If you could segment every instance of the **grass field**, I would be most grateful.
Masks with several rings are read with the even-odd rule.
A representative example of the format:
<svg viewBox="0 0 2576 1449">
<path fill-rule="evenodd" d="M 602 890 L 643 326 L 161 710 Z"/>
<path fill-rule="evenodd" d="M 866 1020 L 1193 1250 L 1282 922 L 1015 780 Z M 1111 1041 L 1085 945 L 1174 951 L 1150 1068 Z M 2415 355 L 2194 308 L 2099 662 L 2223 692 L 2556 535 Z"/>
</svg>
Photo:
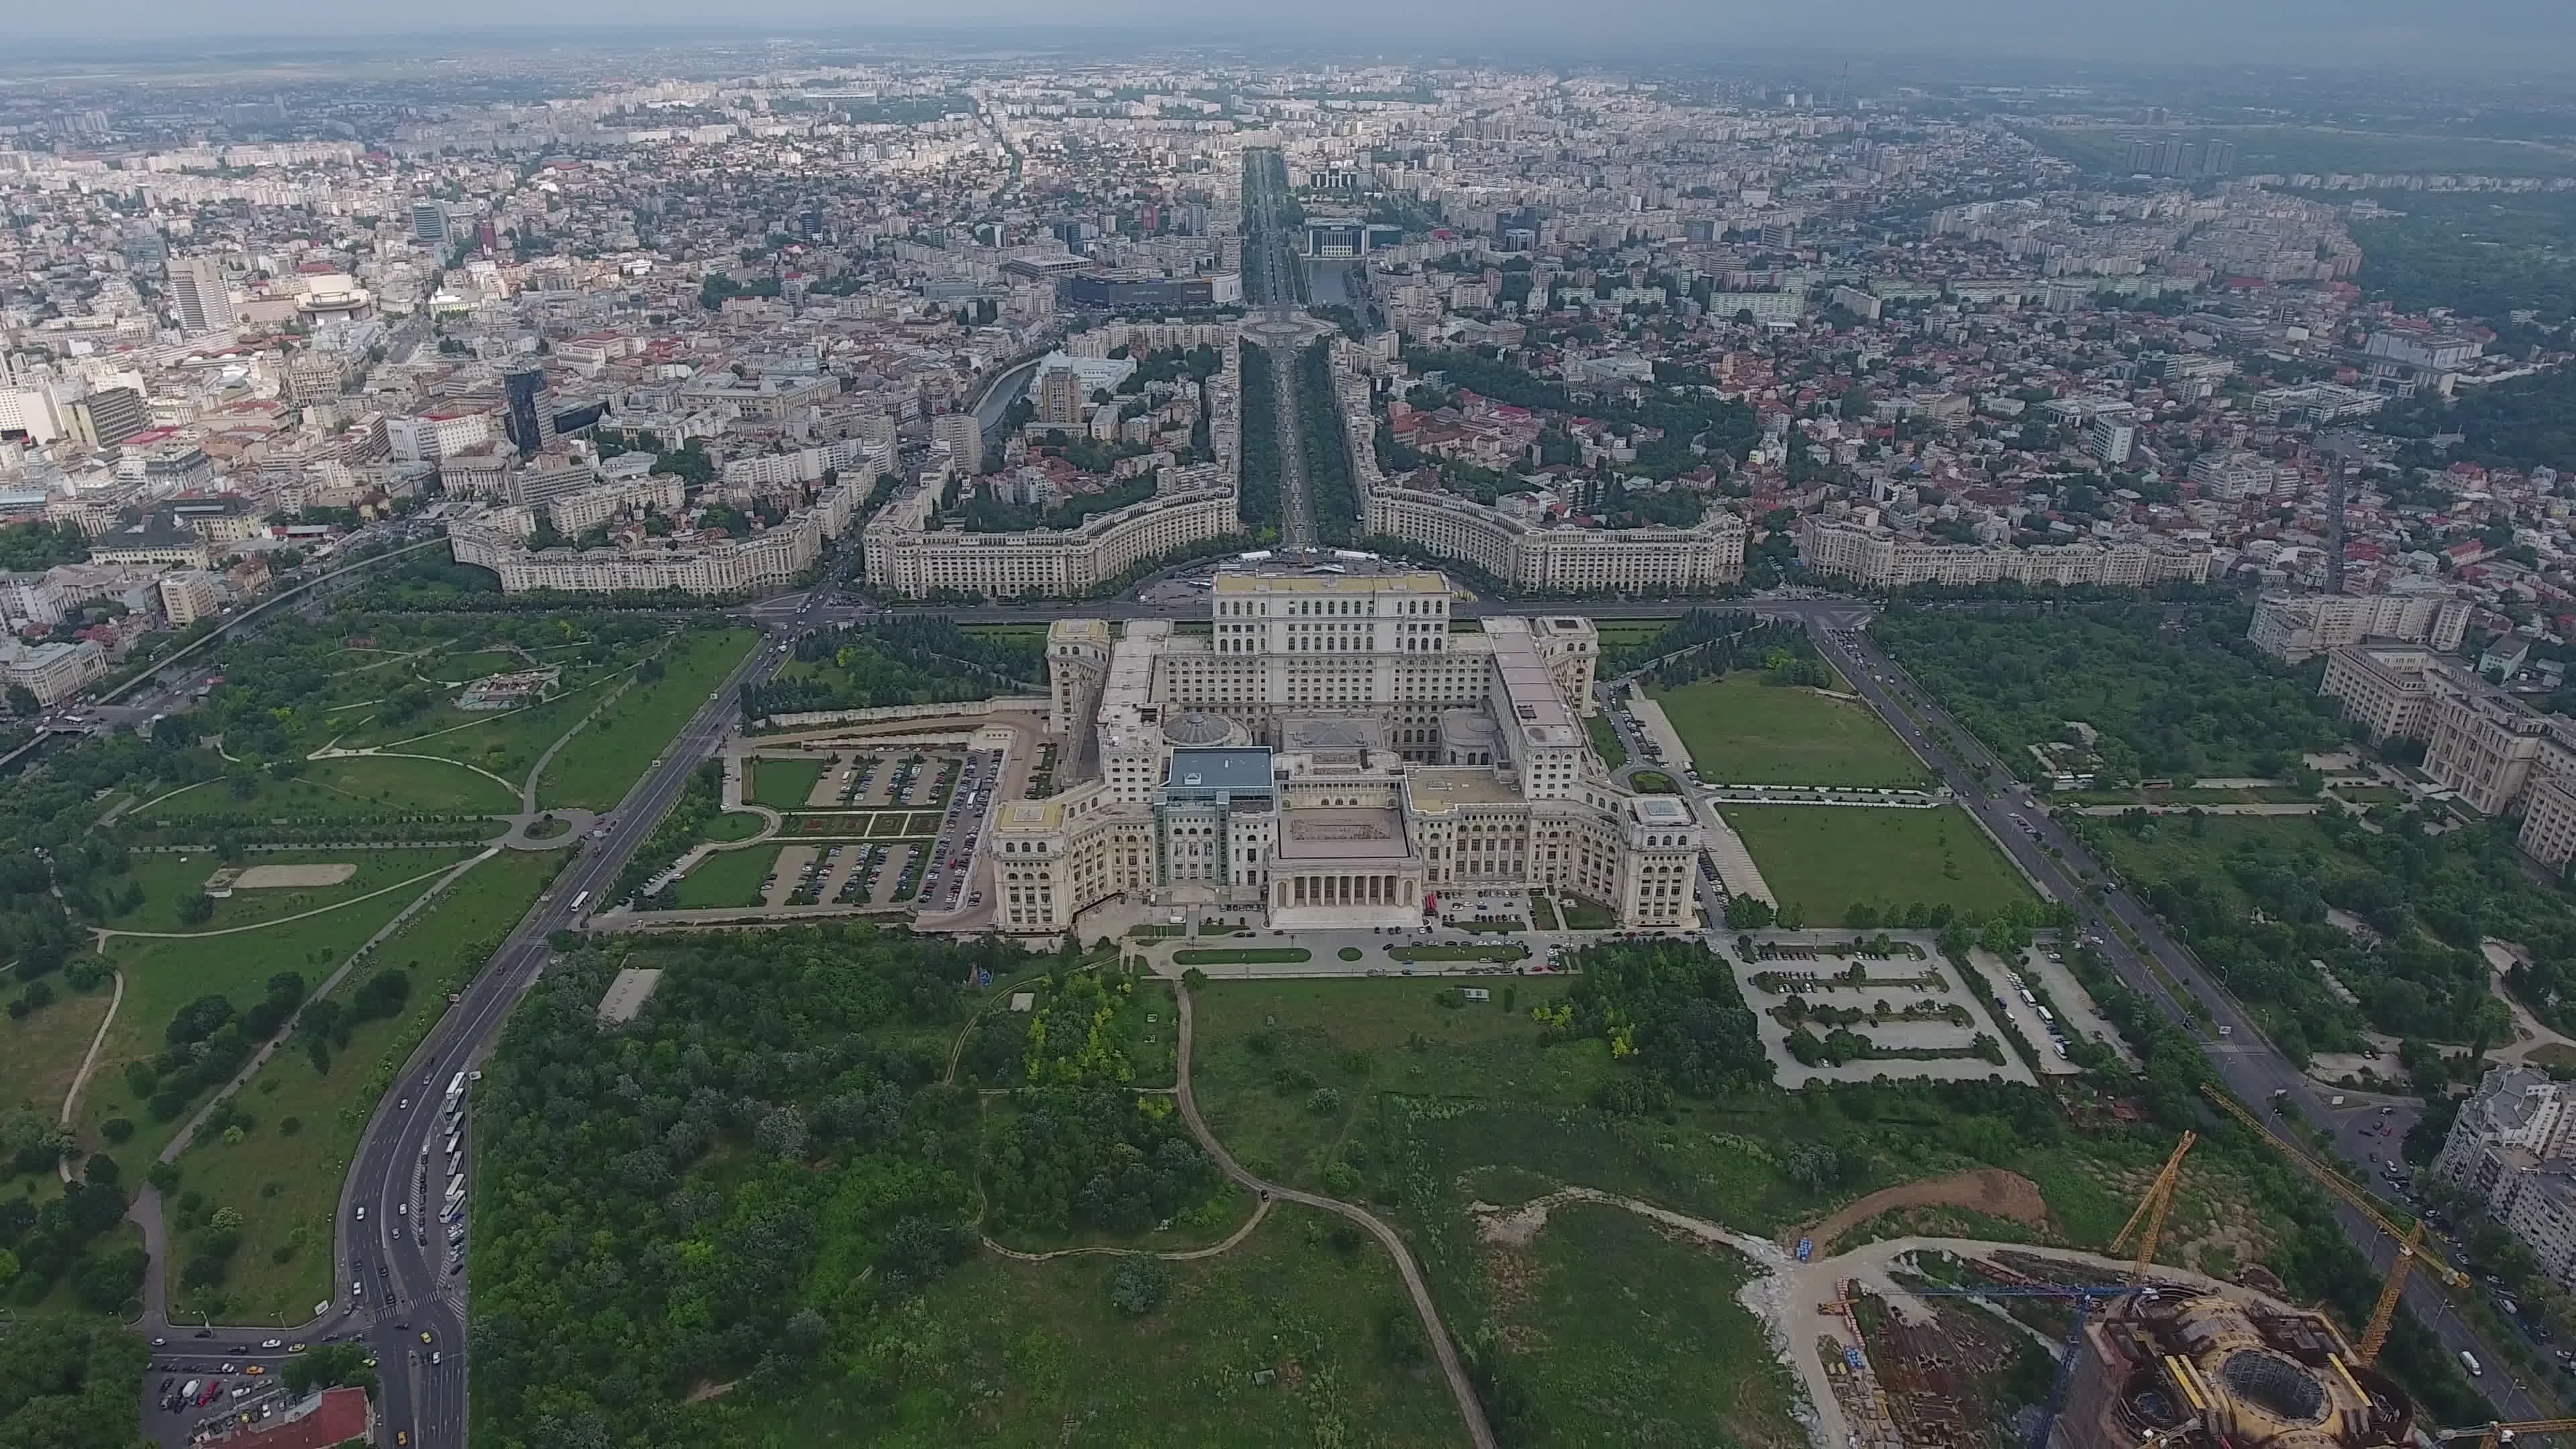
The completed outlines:
<svg viewBox="0 0 2576 1449">
<path fill-rule="evenodd" d="M 1586 731 L 1595 752 L 1608 767 L 1615 770 L 1624 766 L 1627 760 L 1626 751 L 1612 723 L 1606 716 L 1597 714 L 1584 719 Z"/>
<path fill-rule="evenodd" d="M 1620 1207 L 1580 1202 L 1555 1206 L 1531 1245 L 1488 1249 L 1488 1280 L 1513 1290 L 1496 1293 L 1494 1318 L 1505 1372 L 1531 1390 L 1534 1441 L 1634 1445 L 1727 1445 L 1755 1449 L 1803 1449 L 1809 1440 L 1791 1412 L 1798 1397 L 1788 1370 L 1772 1356 L 1763 1325 L 1735 1297 L 1752 1272 L 1737 1252 L 1667 1239 L 1652 1223 Z"/>
<path fill-rule="evenodd" d="M 125 1117 L 139 1128 L 129 1143 L 106 1148 L 132 1180 L 187 1119 L 157 1122 L 128 1089 L 124 1064 L 158 1055 L 165 1043 L 165 1030 L 180 1007 L 203 995 L 223 994 L 243 1009 L 260 998 L 270 975 L 287 969 L 302 973 L 309 989 L 317 986 L 351 952 L 419 893 L 403 890 L 317 917 L 224 936 L 161 939 L 121 938 L 110 941 L 106 960 L 125 975 L 126 995 L 75 1117 L 85 1151 L 102 1142 L 97 1126 L 111 1117 Z M 201 1091 L 191 1102 L 190 1112 L 209 1094 Z"/>
<path fill-rule="evenodd" d="M 747 811 L 723 811 L 710 820 L 703 834 L 705 840 L 722 843 L 747 840 L 759 834 L 766 824 L 762 818 Z"/>
<path fill-rule="evenodd" d="M 673 894 L 681 909 L 726 908 L 761 904 L 762 883 L 779 857 L 779 848 L 765 845 L 713 853 L 673 887 Z"/>
<path fill-rule="evenodd" d="M 1425 1372 L 1429 1352 L 1387 1255 L 1362 1234 L 1317 1211 L 1282 1203 L 1242 1246 L 1214 1259 L 1170 1264 L 1170 1296 L 1156 1312 L 1134 1319 L 1112 1307 L 1108 1286 L 1120 1260 L 1092 1255 L 1022 1265 L 980 1253 L 954 1269 L 864 1350 L 869 1372 L 851 1380 L 823 1374 L 802 1394 L 728 1395 L 697 1412 L 722 1420 L 724 1431 L 693 1436 L 698 1442 L 777 1443 L 863 1442 L 887 1449 L 930 1449 L 965 1443 L 1050 1449 L 1060 1445 L 1188 1445 L 1224 1449 L 1301 1445 L 1451 1446 L 1463 1440 L 1454 1402 L 1436 1372 Z"/>
<path fill-rule="evenodd" d="M 1803 907 L 1807 926 L 1843 925 L 1849 905 L 1902 908 L 1915 902 L 1947 903 L 1964 913 L 1982 913 L 2030 899 L 2026 883 L 1977 825 L 1953 805 L 1921 809 L 1727 805 L 1721 813 L 1738 832 L 1780 905 Z"/>
<path fill-rule="evenodd" d="M 1563 994 L 1556 983 L 1501 984 L 1489 1003 L 1449 1006 L 1450 988 L 1420 979 L 1364 977 L 1289 981 L 1212 981 L 1197 991 L 1193 1083 L 1210 1128 L 1252 1170 L 1315 1189 L 1371 1099 L 1380 1092 L 1575 1105 L 1612 1071 L 1607 1046 L 1591 1039 L 1542 1046 L 1529 1010 Z"/>
<path fill-rule="evenodd" d="M 782 811 L 805 810 L 814 787 L 823 779 L 829 766 L 826 761 L 789 759 L 759 758 L 751 761 L 749 798 L 751 802 Z"/>
<path fill-rule="evenodd" d="M 308 763 L 302 777 L 283 781 L 261 776 L 249 798 L 237 795 L 229 780 L 205 781 L 138 808 L 133 817 L 139 824 L 165 820 L 175 825 L 216 816 L 248 816 L 260 820 L 287 819 L 304 824 L 388 814 L 489 814 L 516 810 L 517 799 L 494 779 L 436 759 L 349 757 Z"/>
<path fill-rule="evenodd" d="M 1278 948 L 1209 948 L 1176 950 L 1173 959 L 1179 965 L 1273 964 L 1301 963 L 1311 959 L 1311 952 L 1304 947 Z"/>
<path fill-rule="evenodd" d="M 1765 685 L 1756 675 L 1742 674 L 1695 682 L 1677 690 L 1652 690 L 1704 780 L 1714 783 L 1900 787 L 1924 784 L 1929 778 L 1921 764 L 1865 704 L 1832 698 L 1808 689 Z"/>
<path fill-rule="evenodd" d="M 182 901 L 201 894 L 204 880 L 225 863 L 211 850 L 182 855 L 135 853 L 131 870 L 115 888 L 121 893 L 127 883 L 142 887 L 144 899 L 134 909 L 116 912 L 106 923 L 121 930 L 192 933 L 219 931 L 341 905 L 412 878 L 444 869 L 476 851 L 471 847 L 370 852 L 331 851 L 263 852 L 247 854 L 237 864 L 244 866 L 335 863 L 355 865 L 358 872 L 345 883 L 327 887 L 239 890 L 229 898 L 213 901 L 214 915 L 200 924 L 183 924 L 177 913 Z"/>
<path fill-rule="evenodd" d="M 241 1242 L 221 1289 L 224 1317 L 243 1323 L 301 1323 L 317 1301 L 331 1296 L 331 1233 L 342 1181 L 364 1123 L 406 1056 L 447 1007 L 447 994 L 464 986 L 556 870 L 556 856 L 505 851 L 469 872 L 448 895 L 409 923 L 352 977 L 352 986 L 385 966 L 405 969 L 415 982 L 403 1015 L 364 1023 L 323 1073 L 301 1049 L 275 1056 L 238 1100 L 259 1122 L 238 1144 L 215 1138 L 180 1157 L 183 1189 L 201 1192 L 211 1206 L 238 1206 L 246 1219 Z M 206 1306 L 202 1295 L 182 1293 L 174 1262 L 169 1290 L 174 1311 Z M 282 1129 L 290 1118 L 301 1124 L 293 1134 Z"/>
<path fill-rule="evenodd" d="M 661 679 L 636 684 L 585 729 L 581 737 L 556 756 L 537 792 L 540 806 L 574 805 L 602 811 L 614 808 L 650 764 L 760 638 L 758 631 L 738 629 L 687 634 L 660 656 L 666 671 Z"/>
</svg>

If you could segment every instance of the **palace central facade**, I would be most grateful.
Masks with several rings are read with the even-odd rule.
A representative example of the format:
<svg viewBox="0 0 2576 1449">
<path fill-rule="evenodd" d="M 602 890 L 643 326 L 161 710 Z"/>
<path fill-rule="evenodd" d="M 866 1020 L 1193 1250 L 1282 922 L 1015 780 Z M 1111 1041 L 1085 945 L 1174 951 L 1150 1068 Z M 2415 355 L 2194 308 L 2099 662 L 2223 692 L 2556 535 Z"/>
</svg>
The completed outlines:
<svg viewBox="0 0 2576 1449">
<path fill-rule="evenodd" d="M 1060 620 L 1049 630 L 1050 722 L 1079 781 L 1049 799 L 1003 801 L 993 837 L 1001 924 L 1010 931 L 1060 932 L 1084 909 L 1111 899 L 1254 910 L 1275 927 L 1417 926 L 1440 891 L 1546 889 L 1607 904 L 1623 927 L 1689 927 L 1701 830 L 1689 804 L 1671 795 L 1637 795 L 1612 781 L 1585 734 L 1599 640 L 1590 620 L 1571 616 L 1489 617 L 1472 633 L 1453 628 L 1450 584 L 1439 573 L 1355 564 L 1353 573 L 1242 567 L 1215 576 L 1206 633 L 1159 621 Z"/>
</svg>

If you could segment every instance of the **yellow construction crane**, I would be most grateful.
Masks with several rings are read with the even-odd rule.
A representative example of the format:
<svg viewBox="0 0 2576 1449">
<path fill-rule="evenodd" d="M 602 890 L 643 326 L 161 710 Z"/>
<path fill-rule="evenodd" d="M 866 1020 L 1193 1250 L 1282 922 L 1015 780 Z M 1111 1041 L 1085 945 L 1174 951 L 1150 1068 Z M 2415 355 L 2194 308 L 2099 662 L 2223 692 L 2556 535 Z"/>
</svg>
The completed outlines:
<svg viewBox="0 0 2576 1449">
<path fill-rule="evenodd" d="M 2563 1433 L 2576 1431 L 2576 1418 L 2516 1423 L 2491 1423 L 2483 1428 L 2473 1428 L 2442 1431 L 2436 1437 L 2446 1442 L 2479 1436 L 2479 1449 L 2498 1449 L 2502 1445 L 2513 1441 L 2518 1434 Z"/>
<path fill-rule="evenodd" d="M 2111 1242 L 2111 1249 L 2117 1253 L 2135 1232 L 2138 1240 L 2129 1281 L 2133 1286 L 2143 1281 L 2152 1261 L 2179 1177 L 2182 1162 L 2197 1141 L 2197 1133 L 2186 1131 L 2124 1226 Z"/>
<path fill-rule="evenodd" d="M 2469 1278 L 2422 1245 L 2423 1229 L 2420 1221 L 2402 1230 L 2381 1212 L 2375 1200 L 2336 1170 L 2280 1135 L 2244 1104 L 2213 1084 L 2204 1086 L 2204 1094 L 2220 1109 L 2259 1136 L 2399 1244 L 2399 1250 L 2357 1349 L 2359 1362 L 2373 1364 L 2384 1344 L 2409 1271 L 2420 1265 L 2454 1288 L 2467 1287 Z"/>
</svg>

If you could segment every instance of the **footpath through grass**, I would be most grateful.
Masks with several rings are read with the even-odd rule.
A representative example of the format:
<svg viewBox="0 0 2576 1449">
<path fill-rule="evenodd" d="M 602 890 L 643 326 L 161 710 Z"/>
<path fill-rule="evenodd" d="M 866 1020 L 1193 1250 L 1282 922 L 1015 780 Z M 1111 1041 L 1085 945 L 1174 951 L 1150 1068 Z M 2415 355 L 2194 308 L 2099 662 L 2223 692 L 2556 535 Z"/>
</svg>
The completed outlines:
<svg viewBox="0 0 2576 1449">
<path fill-rule="evenodd" d="M 449 894 L 409 922 L 343 985 L 340 1000 L 381 970 L 401 970 L 413 983 L 401 1014 L 362 1023 L 327 1058 L 327 1072 L 299 1045 L 281 1052 L 235 1101 L 253 1120 L 247 1132 L 216 1134 L 180 1156 L 181 1194 L 169 1206 L 176 1260 L 188 1256 L 179 1203 L 196 1194 L 204 1216 L 231 1205 L 245 1218 L 240 1240 L 220 1284 L 203 1290 L 184 1289 L 174 1260 L 169 1288 L 173 1312 L 207 1311 L 240 1323 L 303 1322 L 315 1303 L 346 1289 L 332 1281 L 331 1243 L 340 1188 L 365 1123 L 405 1058 L 448 1007 L 447 996 L 470 980 L 558 869 L 558 855 L 504 852 L 470 870 Z"/>
<path fill-rule="evenodd" d="M 1387 1254 L 1357 1229 L 1315 1210 L 1281 1203 L 1244 1244 L 1216 1258 L 1164 1265 L 1164 1299 L 1152 1312 L 1135 1316 L 1113 1305 L 1112 1285 L 1126 1259 L 1084 1255 L 1028 1265 L 976 1253 L 850 1352 L 846 1374 L 811 1375 L 793 1396 L 767 1396 L 732 1443 L 862 1442 L 899 1449 L 965 1444 L 1051 1449 L 1065 1443 L 1211 1446 L 1215 1449 L 1326 1444 L 1435 1448 L 1460 1442 L 1457 1412 Z M 875 1391 L 889 1381 L 907 1385 L 897 1397 Z"/>
<path fill-rule="evenodd" d="M 1806 687 L 1769 685 L 1758 674 L 1738 673 L 1719 679 L 1703 679 L 1676 690 L 1650 689 L 1691 755 L 1691 764 L 1706 782 L 1728 784 L 1792 784 L 1878 788 L 1918 786 L 1930 779 L 1924 767 L 1864 702 L 1834 698 Z"/>
<path fill-rule="evenodd" d="M 1781 906 L 1801 906 L 1807 927 L 1845 925 L 1849 906 L 1864 903 L 1880 910 L 1947 903 L 1962 913 L 1983 914 L 2032 899 L 2027 883 L 1976 823 L 1955 806 L 1909 809 L 1826 806 L 1724 806 L 1720 812 L 1739 834 Z"/>
</svg>

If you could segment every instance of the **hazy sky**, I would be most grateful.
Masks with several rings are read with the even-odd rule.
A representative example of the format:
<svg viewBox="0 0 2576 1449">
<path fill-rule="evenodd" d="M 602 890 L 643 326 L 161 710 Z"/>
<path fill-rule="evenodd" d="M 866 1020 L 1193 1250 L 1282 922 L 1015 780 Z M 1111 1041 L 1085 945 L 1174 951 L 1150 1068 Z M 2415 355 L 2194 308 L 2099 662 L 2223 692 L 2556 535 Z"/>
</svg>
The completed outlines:
<svg viewBox="0 0 2576 1449">
<path fill-rule="evenodd" d="M 1008 46 L 1031 32 L 1143 27 L 1177 41 L 1304 34 L 1358 50 L 1565 50 L 1569 55 L 1753 47 L 1843 48 L 1859 54 L 2016 54 L 2110 61 L 2294 64 L 2503 62 L 2521 69 L 2576 63 L 2576 0 L 2022 0 L 1401 0 L 984 0 L 732 0 L 713 8 L 698 0 L 445 0 L 433 7 L 352 3 L 348 0 L 245 0 L 219 7 L 196 0 L 128 0 L 104 7 L 25 4 L 12 30 L 88 39 L 348 35 L 525 26 L 597 26 L 606 36 L 634 26 L 722 26 L 748 38 L 763 28 L 867 32 L 934 26 L 968 28 L 983 42 Z"/>
</svg>

